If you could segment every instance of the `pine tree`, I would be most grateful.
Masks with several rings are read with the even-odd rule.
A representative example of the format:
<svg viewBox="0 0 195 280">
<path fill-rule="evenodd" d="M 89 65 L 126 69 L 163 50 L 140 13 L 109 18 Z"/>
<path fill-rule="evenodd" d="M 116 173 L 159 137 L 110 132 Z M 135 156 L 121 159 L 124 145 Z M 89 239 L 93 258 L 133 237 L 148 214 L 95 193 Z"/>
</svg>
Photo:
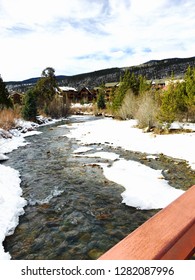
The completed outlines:
<svg viewBox="0 0 195 280">
<path fill-rule="evenodd" d="M 2 77 L 0 75 L 0 109 L 7 107 L 5 108 L 13 107 L 13 105 L 11 99 L 9 98 L 9 94 L 5 84 L 3 81 Z"/>
<path fill-rule="evenodd" d="M 164 92 L 162 96 L 162 102 L 159 114 L 159 118 L 160 122 L 166 122 L 169 124 L 170 124 L 175 120 L 176 116 L 176 107 L 175 102 L 174 89 L 174 85 L 175 84 L 171 83 L 168 88 L 167 91 Z"/>
<path fill-rule="evenodd" d="M 195 68 L 188 67 L 184 78 L 186 87 L 186 103 L 188 110 L 188 117 L 190 117 L 194 122 L 195 118 Z"/>
<path fill-rule="evenodd" d="M 150 89 L 151 86 L 148 82 L 147 84 L 147 80 L 141 75 L 140 74 L 138 78 L 139 82 L 139 88 L 138 92 L 139 94 L 143 94 Z"/>
<path fill-rule="evenodd" d="M 37 111 L 37 101 L 36 94 L 34 89 L 29 89 L 31 90 L 28 90 L 25 96 L 24 101 L 24 105 L 22 111 L 22 115 L 25 120 L 32 121 L 36 121 Z"/>
<path fill-rule="evenodd" d="M 36 88 L 37 95 L 39 107 L 44 108 L 45 105 L 47 107 L 51 101 L 52 101 L 55 96 L 56 92 L 57 87 L 58 88 L 56 79 L 55 75 L 55 71 L 52 67 L 48 67 L 42 71 L 42 73 L 41 78 L 37 81 Z"/>
<path fill-rule="evenodd" d="M 144 82 L 145 83 L 144 79 L 138 78 L 136 77 L 134 73 L 130 73 L 130 71 L 128 70 L 126 70 L 124 75 L 120 82 L 119 86 L 115 93 L 113 97 L 112 104 L 114 111 L 117 111 L 121 106 L 123 102 L 125 96 L 129 89 L 130 90 L 132 91 L 134 95 L 138 95 L 140 88 L 143 92 L 143 89 L 145 86 Z"/>
<path fill-rule="evenodd" d="M 182 120 L 186 114 L 188 110 L 186 100 L 186 84 L 184 83 L 180 83 L 174 84 L 174 82 L 172 82 L 169 86 L 167 91 L 163 93 L 162 98 L 162 103 L 160 113 L 160 120 L 166 122 L 170 123 L 174 121 L 175 120 Z"/>
<path fill-rule="evenodd" d="M 98 109 L 105 109 L 106 107 L 106 105 L 104 95 L 104 89 L 102 88 L 100 88 L 100 91 L 97 98 L 97 105 Z"/>
<path fill-rule="evenodd" d="M 124 75 L 123 78 L 121 78 L 119 85 L 119 86 L 113 96 L 112 106 L 114 110 L 115 111 L 116 111 L 121 107 L 122 103 L 123 100 L 128 89 L 130 89 L 130 78 L 131 78 L 129 70 L 127 70 Z"/>
</svg>

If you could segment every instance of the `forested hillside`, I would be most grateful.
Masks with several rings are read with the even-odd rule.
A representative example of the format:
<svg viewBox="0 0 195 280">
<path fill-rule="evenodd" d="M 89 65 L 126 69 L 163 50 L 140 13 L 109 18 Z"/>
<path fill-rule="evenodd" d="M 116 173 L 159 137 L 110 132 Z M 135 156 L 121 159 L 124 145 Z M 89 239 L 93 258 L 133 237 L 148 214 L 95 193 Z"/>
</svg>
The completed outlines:
<svg viewBox="0 0 195 280">
<path fill-rule="evenodd" d="M 114 82 L 119 81 L 121 76 L 123 76 L 126 69 L 128 69 L 136 75 L 141 75 L 150 80 L 155 79 L 166 78 L 171 77 L 172 73 L 176 77 L 183 77 L 184 74 L 189 66 L 195 67 L 195 57 L 189 58 L 175 58 L 159 60 L 153 60 L 137 66 L 133 66 L 120 68 L 110 68 L 87 73 L 80 74 L 71 76 L 67 76 L 63 75 L 56 76 L 59 85 L 74 86 L 72 87 L 81 88 L 84 86 L 91 88 L 95 87 L 107 82 Z M 31 78 L 27 80 L 21 81 L 12 81 L 5 83 L 10 87 L 21 88 L 25 88 L 31 85 L 36 83 L 39 78 L 38 77 L 34 78 Z"/>
</svg>

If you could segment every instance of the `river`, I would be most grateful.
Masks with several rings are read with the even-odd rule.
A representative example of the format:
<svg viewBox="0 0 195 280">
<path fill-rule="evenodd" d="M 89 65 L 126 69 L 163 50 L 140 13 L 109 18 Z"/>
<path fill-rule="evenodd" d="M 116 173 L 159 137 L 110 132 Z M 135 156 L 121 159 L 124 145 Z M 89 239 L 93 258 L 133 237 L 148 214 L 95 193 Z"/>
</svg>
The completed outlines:
<svg viewBox="0 0 195 280">
<path fill-rule="evenodd" d="M 43 133 L 26 138 L 30 145 L 19 148 L 12 152 L 9 160 L 4 164 L 19 170 L 21 177 L 21 187 L 23 190 L 23 197 L 27 200 L 28 204 L 25 208 L 25 214 L 20 217 L 19 223 L 13 235 L 6 238 L 4 245 L 5 249 L 10 253 L 12 259 L 35 260 L 41 259 L 46 260 L 56 259 L 67 260 L 97 259 L 102 254 L 126 236 L 149 218 L 155 214 L 158 210 L 139 210 L 121 203 L 121 194 L 124 190 L 123 187 L 109 181 L 104 177 L 102 169 L 98 164 L 99 160 L 98 158 L 75 157 L 72 152 L 79 147 L 79 143 L 75 140 L 64 136 L 69 130 L 68 126 L 75 122 L 84 121 L 82 118 L 73 117 L 65 121 L 48 126 L 43 126 L 37 129 Z M 181 174 L 179 168 L 186 166 L 182 163 L 179 165 L 174 165 L 172 171 L 167 175 L 176 187 L 180 181 L 175 174 Z M 140 153 L 129 152 L 118 148 L 117 153 L 129 159 L 138 160 L 145 157 Z M 173 165 L 171 159 L 167 158 L 161 161 L 147 161 L 146 164 L 152 166 L 157 165 L 164 165 L 164 169 Z M 102 145 L 101 148 L 105 151 L 112 151 L 112 147 Z M 99 145 L 93 144 L 93 151 L 100 149 Z M 87 121 L 93 120 L 93 117 L 89 117 Z M 67 124 L 67 126 L 59 126 L 59 124 Z M 105 159 L 106 163 L 110 160 Z M 101 162 L 105 161 L 101 158 Z"/>
</svg>

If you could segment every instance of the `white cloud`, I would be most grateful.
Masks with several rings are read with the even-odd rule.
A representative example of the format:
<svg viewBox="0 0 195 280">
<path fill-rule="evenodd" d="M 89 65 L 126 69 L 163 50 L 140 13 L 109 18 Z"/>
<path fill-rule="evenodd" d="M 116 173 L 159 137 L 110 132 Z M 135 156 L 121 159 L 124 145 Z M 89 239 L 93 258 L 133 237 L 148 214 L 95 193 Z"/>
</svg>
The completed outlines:
<svg viewBox="0 0 195 280">
<path fill-rule="evenodd" d="M 75 74 L 110 67 L 118 67 L 134 65 L 153 59 L 161 59 L 169 57 L 183 57 L 194 56 L 194 50 L 195 4 L 193 0 L 182 1 L 178 0 L 171 1 L 165 0 L 120 0 L 71 0 L 28 0 L 0 0 L 0 32 L 1 36 L 0 71 L 4 80 L 20 80 L 35 76 L 39 76 L 45 67 L 52 66 L 56 70 L 56 74 Z"/>
</svg>

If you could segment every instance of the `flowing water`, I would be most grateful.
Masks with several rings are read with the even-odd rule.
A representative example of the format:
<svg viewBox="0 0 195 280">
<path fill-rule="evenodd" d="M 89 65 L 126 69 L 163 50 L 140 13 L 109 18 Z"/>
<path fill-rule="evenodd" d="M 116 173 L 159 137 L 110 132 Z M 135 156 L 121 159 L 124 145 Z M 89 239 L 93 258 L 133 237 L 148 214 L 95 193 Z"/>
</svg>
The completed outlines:
<svg viewBox="0 0 195 280">
<path fill-rule="evenodd" d="M 96 259 L 115 244 L 157 212 L 157 210 L 143 211 L 125 205 L 121 203 L 121 194 L 124 190 L 123 187 L 107 180 L 104 176 L 101 167 L 94 162 L 109 162 L 109 160 L 98 159 L 82 157 L 74 157 L 73 151 L 79 147 L 78 141 L 63 136 L 69 131 L 68 127 L 73 122 L 83 121 L 75 117 L 63 122 L 68 125 L 64 127 L 59 127 L 59 123 L 51 126 L 40 127 L 41 134 L 26 138 L 30 144 L 24 147 L 19 148 L 11 153 L 10 158 L 5 164 L 10 166 L 20 171 L 24 198 L 29 202 L 25 209 L 25 214 L 20 217 L 20 222 L 13 235 L 6 238 L 4 245 L 6 250 L 10 252 L 12 259 L 62 259 L 66 260 L 83 259 Z M 163 164 L 164 168 L 173 166 L 172 160 L 168 159 L 161 161 L 145 161 L 143 154 L 130 152 L 119 149 L 116 151 L 125 158 L 143 161 L 147 164 L 156 168 Z M 180 170 L 169 172 L 169 180 L 174 182 L 177 188 L 181 181 L 181 175 Z M 174 168 L 185 168 L 184 163 L 174 164 Z M 102 145 L 102 149 L 106 151 L 112 151 L 111 147 Z M 91 145 L 94 152 L 99 149 L 99 145 Z M 192 184 L 187 177 L 186 185 Z M 94 118 L 90 117 L 88 121 Z"/>
</svg>

